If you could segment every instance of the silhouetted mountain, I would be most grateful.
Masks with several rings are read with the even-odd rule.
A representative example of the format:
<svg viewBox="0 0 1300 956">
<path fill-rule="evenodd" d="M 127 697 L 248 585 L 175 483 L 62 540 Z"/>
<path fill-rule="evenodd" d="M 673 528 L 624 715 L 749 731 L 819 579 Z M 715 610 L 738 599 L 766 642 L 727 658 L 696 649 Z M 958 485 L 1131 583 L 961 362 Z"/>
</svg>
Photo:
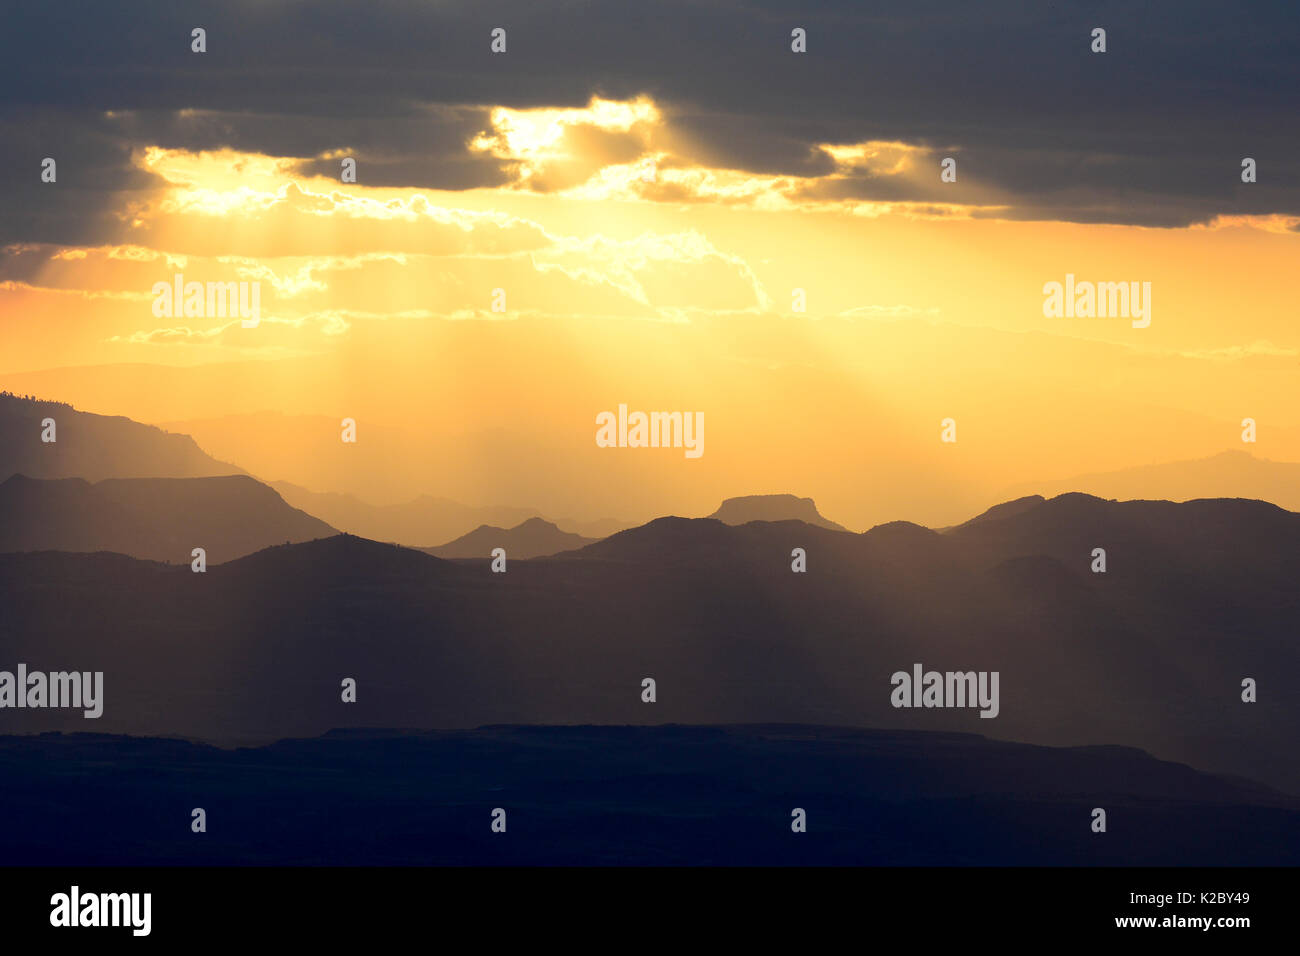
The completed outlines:
<svg viewBox="0 0 1300 956">
<path fill-rule="evenodd" d="M 802 548 L 810 561 L 818 561 L 818 571 L 840 575 L 850 570 L 870 573 L 887 565 L 893 568 L 914 568 L 928 561 L 944 562 L 946 553 L 936 532 L 905 521 L 881 524 L 862 534 L 818 528 L 798 519 L 772 522 L 756 521 L 731 527 L 713 518 L 695 519 L 665 517 L 611 536 L 567 557 L 653 564 L 663 566 L 715 567 L 722 564 L 757 571 L 790 570 L 794 548 Z"/>
<path fill-rule="evenodd" d="M 855 535 L 788 521 L 729 526 L 712 519 L 664 518 L 570 553 L 510 564 L 507 574 L 492 573 L 489 562 L 448 562 L 417 552 L 346 537 L 272 549 L 195 574 L 146 564 L 104 565 L 90 556 L 0 556 L 0 661 L 105 671 L 104 717 L 93 722 L 51 710 L 7 710 L 4 725 L 15 731 L 55 729 L 186 735 L 224 741 L 319 733 L 335 725 L 472 727 L 488 723 L 725 723 L 777 721 L 977 732 L 1043 745 L 1124 744 L 1210 771 L 1236 774 L 1300 793 L 1300 762 L 1293 728 L 1300 724 L 1300 698 L 1290 692 L 1300 655 L 1300 516 L 1253 500 L 1115 503 L 1069 494 L 940 533 L 899 521 Z M 925 670 L 999 672 L 1001 701 L 996 719 L 979 718 L 978 707 L 894 708 L 890 677 L 920 662 Z M 358 702 L 340 702 L 340 681 L 356 678 Z M 1258 703 L 1241 701 L 1244 678 L 1258 681 Z M 807 573 L 791 573 L 794 548 L 805 549 Z M 1106 549 L 1107 573 L 1092 572 L 1095 548 Z M 656 680 L 656 702 L 642 702 L 643 679 Z"/>
<path fill-rule="evenodd" d="M 218 564 L 282 542 L 299 542 L 338 534 L 334 529 L 310 515 L 289 507 L 273 490 L 246 476 L 180 479 L 108 479 L 92 484 L 78 478 L 44 480 L 15 475 L 0 485 L 0 552 L 48 551 L 115 552 L 155 561 L 190 563 L 193 548 L 205 548 L 207 561 Z"/>
<path fill-rule="evenodd" d="M 509 507 L 473 507 L 443 498 L 422 496 L 401 505 L 377 506 L 349 494 L 314 492 L 285 481 L 270 482 L 287 502 L 321 518 L 340 530 L 379 541 L 391 542 L 410 547 L 426 547 L 431 542 L 450 542 L 482 526 L 513 527 L 538 516 L 532 509 Z M 563 532 L 581 535 L 594 540 L 628 526 L 613 519 L 590 522 L 562 519 L 553 523 Z"/>
<path fill-rule="evenodd" d="M 1044 497 L 1040 495 L 1031 495 L 993 506 L 986 511 L 957 527 L 968 527 L 979 523 L 1007 518 L 1033 509 L 1045 501 Z M 937 529 L 947 532 L 954 529 L 951 528 Z"/>
<path fill-rule="evenodd" d="M 864 538 L 878 548 L 883 547 L 910 552 L 920 550 L 926 554 L 934 554 L 940 545 L 935 531 L 908 521 L 894 521 L 875 526 L 864 533 Z"/>
<path fill-rule="evenodd" d="M 738 526 L 729 526 L 714 518 L 693 519 L 663 516 L 637 528 L 628 529 L 565 557 L 592 558 L 624 562 L 651 563 L 662 566 L 678 564 L 711 565 L 727 562 L 747 563 L 752 558 L 761 554 L 763 558 L 781 560 L 781 555 L 762 554 L 754 545 L 761 541 L 769 541 L 777 531 L 783 532 L 793 547 L 806 546 L 808 541 L 819 539 L 828 534 L 824 529 L 815 529 L 802 522 L 756 522 Z"/>
<path fill-rule="evenodd" d="M 415 549 L 377 542 L 347 534 L 337 534 L 303 543 L 277 545 L 232 561 L 226 568 L 246 579 L 260 579 L 280 575 L 295 577 L 311 574 L 327 579 L 342 579 L 355 570 L 364 567 L 369 574 L 397 584 L 398 580 L 418 586 L 431 585 L 437 582 L 436 574 L 454 569 L 454 565 Z"/>
<path fill-rule="evenodd" d="M 536 514 L 528 509 L 503 507 L 471 507 L 443 498 L 422 496 L 404 504 L 384 506 L 372 505 L 351 494 L 314 492 L 285 481 L 268 483 L 289 503 L 319 517 L 346 532 L 379 541 L 393 542 L 412 547 L 427 545 L 431 542 L 449 541 L 481 525 L 498 522 L 512 526 Z"/>
<path fill-rule="evenodd" d="M 1262 574 L 1265 581 L 1275 582 L 1277 569 L 1296 568 L 1300 557 L 1300 516 L 1269 503 L 1247 499 L 1209 499 L 1177 503 L 1165 501 L 1107 501 L 1077 492 L 1045 500 L 1021 499 L 1017 507 L 1000 512 L 996 508 L 946 534 L 976 554 L 1000 557 L 1049 555 L 1065 563 L 1090 567 L 1094 547 L 1107 550 L 1108 572 L 1148 573 L 1166 578 L 1177 572 L 1201 579 L 1207 587 L 1222 590 L 1225 584 L 1239 585 L 1241 578 Z M 1252 550 L 1250 560 L 1235 561 L 1223 551 L 1228 547 Z M 1268 569 L 1256 566 L 1269 559 L 1277 563 Z"/>
<path fill-rule="evenodd" d="M 0 482 L 17 473 L 38 478 L 82 478 L 93 482 L 108 478 L 163 477 L 183 478 L 243 474 L 243 469 L 214 459 L 205 454 L 188 435 L 171 433 L 121 417 L 111 417 L 81 412 L 64 403 L 29 400 L 6 394 L 0 396 Z M 54 442 L 43 441 L 45 419 L 54 419 Z"/>
<path fill-rule="evenodd" d="M 486 524 L 509 528 L 530 517 L 545 517 L 566 532 L 597 538 L 630 526 L 635 522 L 606 517 L 610 510 L 585 511 L 588 501 L 583 497 L 580 510 L 569 506 L 537 507 L 531 496 L 537 492 L 552 501 L 573 501 L 569 492 L 541 489 L 535 480 L 541 472 L 556 475 L 571 491 L 573 462 L 555 458 L 556 438 L 565 432 L 558 422 L 548 427 L 546 436 L 498 428 L 442 430 L 448 421 L 403 415 L 366 418 L 358 444 L 341 443 L 339 416 L 289 414 L 268 410 L 158 422 L 163 427 L 190 434 L 207 450 L 240 463 L 255 476 L 293 483 L 299 488 L 355 495 L 352 501 L 335 501 L 325 507 L 277 487 L 288 501 L 349 532 L 412 546 L 437 546 Z M 622 508 L 614 486 L 606 494 Z M 467 501 L 490 503 L 484 506 L 461 504 Z M 518 468 L 521 461 L 532 462 L 529 469 Z"/>
<path fill-rule="evenodd" d="M 1248 782 L 1212 776 L 1123 747 L 1049 748 L 1003 743 L 975 735 L 788 725 L 759 726 L 499 726 L 467 731 L 337 731 L 318 738 L 286 740 L 262 748 L 227 750 L 182 741 L 85 734 L 0 737 L 0 857 L 10 865 L 772 865 L 1295 865 L 1300 862 L 1300 801 Z M 197 802 L 214 814 L 202 839 L 177 839 Z M 488 809 L 507 807 L 509 839 L 490 833 Z M 1105 807 L 1111 836 L 1091 833 L 1092 807 Z M 807 832 L 791 835 L 791 810 L 797 806 L 807 813 Z"/>
<path fill-rule="evenodd" d="M 581 519 L 567 518 L 556 518 L 552 521 L 562 532 L 579 535 L 593 541 L 599 540 L 626 529 L 636 526 L 634 522 L 619 518 Z"/>
<path fill-rule="evenodd" d="M 833 530 L 846 531 L 844 527 L 823 517 L 818 511 L 812 498 L 800 498 L 790 494 L 737 496 L 725 499 L 717 510 L 709 517 L 730 525 L 741 525 L 751 521 L 772 521 L 799 520 L 808 524 Z"/>
<path fill-rule="evenodd" d="M 1015 486 L 1007 493 L 1016 494 L 1039 492 L 1051 495 L 1072 492 L 1081 492 L 1109 499 L 1128 500 L 1168 500 L 1179 502 L 1196 499 L 1238 497 L 1269 501 L 1291 510 L 1300 510 L 1300 463 L 1270 461 L 1239 449 L 1226 451 L 1204 459 L 1178 461 L 1106 472 L 1086 474 L 1063 480 L 1031 482 Z"/>
<path fill-rule="evenodd" d="M 596 540 L 563 532 L 555 525 L 540 518 L 531 518 L 514 527 L 507 529 L 485 525 L 445 545 L 421 549 L 428 553 L 442 558 L 488 558 L 495 548 L 504 548 L 508 558 L 526 559 L 551 555 L 584 547 Z"/>
</svg>

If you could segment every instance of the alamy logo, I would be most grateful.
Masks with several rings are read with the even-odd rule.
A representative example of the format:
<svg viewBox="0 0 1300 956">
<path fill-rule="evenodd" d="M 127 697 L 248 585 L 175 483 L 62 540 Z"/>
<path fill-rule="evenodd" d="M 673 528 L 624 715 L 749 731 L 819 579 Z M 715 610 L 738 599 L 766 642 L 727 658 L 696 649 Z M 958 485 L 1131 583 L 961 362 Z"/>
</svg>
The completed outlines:
<svg viewBox="0 0 1300 956">
<path fill-rule="evenodd" d="M 185 282 L 182 273 L 176 273 L 171 283 L 160 281 L 152 286 L 154 316 L 160 318 L 184 317 L 188 318 L 205 317 L 213 318 L 240 317 L 242 328 L 256 328 L 260 321 L 260 281 L 198 282 Z"/>
<path fill-rule="evenodd" d="M 103 672 L 52 672 L 48 674 L 35 671 L 29 673 L 25 664 L 18 663 L 16 673 L 0 670 L 0 708 L 83 708 L 83 718 L 98 719 L 103 713 Z"/>
<path fill-rule="evenodd" d="M 72 885 L 69 893 L 57 893 L 51 896 L 50 925 L 56 927 L 131 927 L 135 937 L 148 936 L 151 931 L 151 893 L 81 893 L 78 885 Z"/>
<path fill-rule="evenodd" d="M 981 718 L 997 718 L 999 711 L 999 672 L 951 672 L 923 671 L 922 664 L 915 663 L 911 674 L 903 671 L 896 672 L 890 677 L 894 689 L 891 693 L 891 703 L 894 708 L 930 707 L 958 708 L 979 706 Z"/>
<path fill-rule="evenodd" d="M 597 431 L 595 440 L 598 447 L 636 448 L 641 447 L 661 448 L 672 447 L 684 448 L 686 458 L 700 458 L 703 453 L 703 412 L 628 412 L 627 404 L 619 404 L 618 413 L 603 411 L 596 416 Z"/>
<path fill-rule="evenodd" d="M 1043 285 L 1043 313 L 1045 317 L 1065 318 L 1118 317 L 1131 318 L 1133 328 L 1147 328 L 1151 321 L 1151 282 L 1076 282 L 1074 274 L 1068 273 L 1064 284 L 1052 280 Z"/>
</svg>

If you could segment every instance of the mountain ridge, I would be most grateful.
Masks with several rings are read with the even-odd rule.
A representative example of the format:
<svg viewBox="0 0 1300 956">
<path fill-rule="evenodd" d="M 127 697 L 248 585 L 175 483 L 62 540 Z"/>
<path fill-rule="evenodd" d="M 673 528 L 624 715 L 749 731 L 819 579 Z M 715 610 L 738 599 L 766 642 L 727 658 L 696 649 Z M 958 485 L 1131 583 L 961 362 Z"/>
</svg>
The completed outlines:
<svg viewBox="0 0 1300 956">
<path fill-rule="evenodd" d="M 1075 491 L 1113 500 L 1165 500 L 1180 502 L 1201 499 L 1241 497 L 1273 502 L 1289 510 L 1300 510 L 1300 463 L 1273 461 L 1241 448 L 1224 450 L 1204 458 L 1186 459 L 1078 475 L 1070 478 L 1018 483 L 1006 488 L 1003 493 L 1008 499 L 1034 493 L 1048 497 Z"/>
<path fill-rule="evenodd" d="M 1300 780 L 1290 728 L 1300 722 L 1300 704 L 1275 683 L 1298 666 L 1293 624 L 1300 618 L 1300 515 L 1249 500 L 1121 503 L 1069 496 L 949 535 L 898 522 L 855 535 L 788 521 L 727 525 L 714 519 L 663 518 L 576 551 L 509 564 L 508 573 L 493 573 L 487 561 L 454 561 L 346 535 L 267 549 L 197 574 L 101 555 L 0 555 L 0 600 L 8 658 L 33 662 L 57 656 L 105 673 L 113 697 L 96 730 L 242 740 L 320 733 L 334 726 L 476 726 L 498 723 L 812 723 L 991 733 L 1005 740 L 1048 745 L 1121 744 L 1217 773 L 1230 773 L 1298 793 Z M 890 704 L 890 673 L 925 668 L 1000 672 L 1002 701 L 996 720 L 982 720 L 972 709 L 897 709 Z M 20 731 L 85 729 L 77 719 L 50 710 L 10 711 L 9 726 Z M 339 709 L 339 680 L 356 677 L 360 703 Z M 1243 677 L 1259 680 L 1258 702 L 1241 702 Z M 649 676 L 659 684 L 653 707 L 641 699 L 641 680 Z M 1098 545 L 1108 551 L 1106 573 L 1091 570 Z M 806 551 L 806 572 L 791 567 L 795 547 Z M 131 635 L 129 643 L 103 642 L 104 635 Z"/>
<path fill-rule="evenodd" d="M 246 473 L 240 467 L 211 458 L 189 435 L 171 432 L 121 416 L 110 416 L 81 411 L 65 403 L 26 398 L 0 393 L 0 482 L 18 473 L 35 478 L 81 478 L 93 482 L 111 478 L 173 478 L 214 477 Z M 46 419 L 54 419 L 53 441 L 44 441 Z"/>
<path fill-rule="evenodd" d="M 331 526 L 285 503 L 275 491 L 246 475 L 188 478 L 107 478 L 94 483 L 81 478 L 42 479 L 15 474 L 0 483 L 0 552 L 66 551 L 71 552 L 114 552 L 147 560 L 190 563 L 194 548 L 204 548 L 208 563 L 219 563 L 259 551 L 280 541 L 302 541 L 338 534 Z"/>
</svg>

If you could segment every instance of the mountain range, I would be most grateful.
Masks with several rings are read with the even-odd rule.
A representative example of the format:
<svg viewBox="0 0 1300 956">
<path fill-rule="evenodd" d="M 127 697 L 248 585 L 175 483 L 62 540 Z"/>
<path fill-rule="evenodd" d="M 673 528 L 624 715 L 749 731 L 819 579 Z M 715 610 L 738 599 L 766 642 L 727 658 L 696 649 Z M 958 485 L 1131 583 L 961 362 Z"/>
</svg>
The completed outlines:
<svg viewBox="0 0 1300 956">
<path fill-rule="evenodd" d="M 1300 619 L 1300 515 L 1259 500 L 1110 501 L 1080 493 L 1022 496 L 941 532 L 898 520 L 854 534 L 821 516 L 811 499 L 779 494 L 727 499 L 711 518 L 665 517 L 594 540 L 519 509 L 496 525 L 461 507 L 462 537 L 420 551 L 334 533 L 337 526 L 205 453 L 184 435 L 8 395 L 0 397 L 0 549 L 0 569 L 0 644 L 6 660 L 44 669 L 104 670 L 109 698 L 95 731 L 189 736 L 226 742 L 318 734 L 335 726 L 473 727 L 486 723 L 740 723 L 772 721 L 979 732 L 1044 745 L 1119 744 L 1300 792 L 1300 770 L 1287 728 L 1297 726 L 1295 622 Z M 985 721 L 971 708 L 898 708 L 891 705 L 891 675 L 920 663 L 926 670 L 999 672 L 1003 697 L 997 718 Z M 14 731 L 91 729 L 66 711 L 7 710 L 4 723 Z M 355 500 L 287 487 L 296 499 L 353 509 Z M 381 530 L 409 536 L 419 520 L 397 507 Z M 484 559 L 496 546 L 516 560 L 500 575 Z M 358 681 L 357 704 L 338 699 L 344 677 Z M 191 573 L 192 548 L 207 550 L 207 573 Z M 58 441 L 41 442 L 44 418 L 57 420 Z M 444 500 L 427 499 L 425 514 L 452 514 Z M 641 700 L 646 677 L 658 684 L 654 703 Z M 1273 464 L 1233 457 L 1228 465 L 1256 469 Z M 1242 701 L 1243 681 L 1257 684 L 1257 702 Z M 377 509 L 354 509 L 354 520 L 374 520 Z M 61 477 L 71 467 L 99 478 Z"/>
<path fill-rule="evenodd" d="M 663 518 L 564 555 L 511 563 L 506 574 L 492 573 L 488 561 L 455 562 L 346 535 L 272 548 L 195 573 L 110 555 L 0 555 L 1 644 L 14 662 L 105 671 L 107 703 L 95 731 L 180 735 L 231 742 L 317 734 L 335 726 L 473 727 L 489 723 L 739 723 L 771 721 L 974 732 L 1045 745 L 1124 744 L 1213 772 L 1230 773 L 1300 792 L 1294 737 L 1300 706 L 1288 689 L 1298 661 L 1293 629 L 1300 618 L 1300 515 L 1258 501 L 1113 502 L 1067 494 L 988 516 L 943 534 L 899 521 L 857 535 L 788 521 L 729 526 L 715 519 Z M 981 719 L 974 708 L 895 708 L 890 677 L 919 663 L 927 670 L 1000 672 L 1001 702 L 997 719 Z M 93 729 L 62 711 L 9 711 L 7 725 L 21 731 Z M 341 703 L 341 680 L 357 680 L 357 703 Z M 1258 682 L 1258 702 L 1242 702 L 1242 680 Z M 794 548 L 805 549 L 807 572 L 791 571 Z M 656 702 L 641 699 L 645 678 L 656 680 Z M 1106 572 L 1093 572 L 1095 548 L 1106 549 Z"/>
</svg>

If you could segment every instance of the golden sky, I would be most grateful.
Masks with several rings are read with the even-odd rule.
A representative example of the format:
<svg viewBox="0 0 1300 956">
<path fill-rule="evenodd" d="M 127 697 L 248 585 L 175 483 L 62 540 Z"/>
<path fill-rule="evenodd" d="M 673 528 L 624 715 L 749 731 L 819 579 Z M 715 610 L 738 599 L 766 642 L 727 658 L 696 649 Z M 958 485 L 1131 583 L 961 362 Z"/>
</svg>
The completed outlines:
<svg viewBox="0 0 1300 956">
<path fill-rule="evenodd" d="M 1021 219 L 1017 197 L 959 161 L 957 182 L 940 182 L 941 149 L 889 140 L 817 144 L 820 171 L 804 176 L 729 169 L 674 122 L 673 111 L 645 95 L 576 107 L 491 110 L 488 124 L 462 145 L 468 155 L 498 163 L 508 180 L 497 186 L 452 190 L 371 187 L 364 158 L 352 184 L 336 175 L 348 148 L 306 157 L 136 146 L 130 160 L 151 185 L 113 194 L 114 239 L 90 245 L 15 242 L 0 253 L 0 386 L 191 432 L 207 450 L 265 477 L 392 502 L 424 493 L 578 517 L 706 514 L 726 495 L 783 492 L 815 497 L 823 512 L 857 529 L 897 517 L 938 525 L 966 519 L 1012 485 L 1245 449 L 1274 460 L 1300 460 L 1299 327 L 1292 293 L 1300 240 L 1295 217 L 1254 213 L 1175 228 Z M 692 461 L 678 449 L 598 449 L 595 416 L 623 403 L 633 410 L 703 412 L 705 453 Z M 1151 283 L 1151 325 L 1138 329 L 1125 317 L 1045 317 L 1044 283 L 1075 281 Z M 238 317 L 155 315 L 155 282 L 260 282 L 260 324 L 245 329 Z M 867 180 L 906 199 L 865 201 L 851 185 Z M 339 442 L 341 418 L 357 419 L 358 444 Z M 1256 419 L 1258 443 L 1243 445 L 1241 420 Z M 940 442 L 942 419 L 956 420 L 957 442 Z"/>
</svg>

